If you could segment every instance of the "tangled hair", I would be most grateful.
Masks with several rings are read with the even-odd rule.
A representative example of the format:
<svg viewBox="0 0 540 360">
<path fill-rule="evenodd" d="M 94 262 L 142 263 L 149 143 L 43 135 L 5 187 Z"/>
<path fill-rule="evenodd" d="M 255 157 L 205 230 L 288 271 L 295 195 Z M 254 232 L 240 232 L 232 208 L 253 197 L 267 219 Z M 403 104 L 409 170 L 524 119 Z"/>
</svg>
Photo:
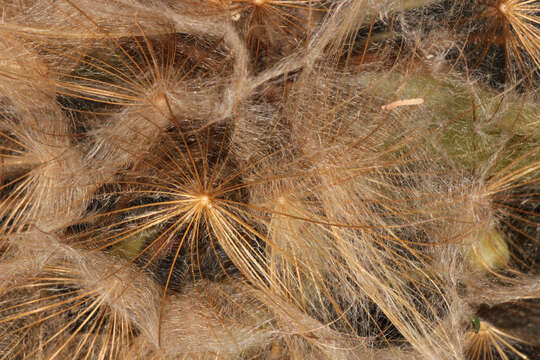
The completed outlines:
<svg viewBox="0 0 540 360">
<path fill-rule="evenodd" d="M 44 0 L 2 1 L 0 28 L 0 359 L 518 359 L 532 359 L 540 353 L 539 141 L 540 3 L 529 0 L 178 0 Z"/>
</svg>

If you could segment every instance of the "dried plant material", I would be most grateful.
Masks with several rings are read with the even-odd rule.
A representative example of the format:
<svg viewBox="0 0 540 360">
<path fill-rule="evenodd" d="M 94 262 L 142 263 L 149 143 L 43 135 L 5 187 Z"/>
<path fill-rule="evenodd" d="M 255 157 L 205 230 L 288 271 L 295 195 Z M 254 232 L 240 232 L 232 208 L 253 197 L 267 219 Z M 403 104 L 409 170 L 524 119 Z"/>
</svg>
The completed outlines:
<svg viewBox="0 0 540 360">
<path fill-rule="evenodd" d="M 424 103 L 424 99 L 420 98 L 415 98 L 417 99 L 412 99 L 398 100 L 388 104 L 381 106 L 381 109 L 384 110 L 390 111 L 396 108 L 403 106 L 408 106 L 419 105 Z"/>
<path fill-rule="evenodd" d="M 538 79 L 537 69 L 540 65 L 540 31 L 538 25 L 540 21 L 538 14 L 540 7 L 537 1 L 523 0 L 489 0 L 471 2 L 469 6 L 473 7 L 473 14 L 470 18 L 465 17 L 456 22 L 461 26 L 467 26 L 471 29 L 466 40 L 475 58 L 468 59 L 469 65 L 475 69 L 483 64 L 487 64 L 493 72 L 504 69 L 504 80 L 513 83 L 524 81 L 527 86 L 536 86 Z M 502 56 L 497 53 L 501 49 Z"/>
<path fill-rule="evenodd" d="M 66 120 L 57 112 L 41 115 L 38 120 L 31 111 L 27 111 L 17 118 L 6 115 L 0 118 L 0 160 L 2 167 L 0 173 L 0 215 L 3 220 L 0 229 L 3 234 L 22 231 L 35 226 L 45 232 L 61 228 L 80 216 L 85 210 L 90 181 L 83 171 L 84 165 L 81 152 L 71 147 Z M 57 213 L 62 213 L 62 217 L 57 217 Z"/>
<path fill-rule="evenodd" d="M 0 6 L 0 347 L 0 359 L 282 359 L 532 359 L 540 349 L 533 332 L 539 322 L 539 151 L 537 74 L 538 68 L 538 7 L 534 1 L 346 0 L 191 0 L 173 1 L 5 0 Z"/>
<path fill-rule="evenodd" d="M 510 359 L 507 354 L 511 353 L 516 355 L 521 359 L 527 360 L 531 358 L 521 352 L 511 343 L 520 342 L 520 339 L 515 337 L 500 330 L 488 323 L 479 319 L 475 316 L 473 316 L 474 329 L 467 334 L 466 341 L 468 345 L 468 356 L 472 359 L 494 359 L 497 353 L 504 360 Z"/>
<path fill-rule="evenodd" d="M 94 2 L 92 7 L 89 2 L 65 0 L 60 2 L 53 0 L 33 1 L 35 0 L 21 2 L 8 0 L 3 2 L 2 32 L 31 39 L 38 39 L 54 41 L 62 40 L 68 44 L 73 41 L 101 40 L 107 37 L 118 38 L 131 35 L 141 26 L 145 25 L 155 27 L 154 30 L 147 29 L 148 34 L 162 34 L 162 20 L 157 16 L 152 7 L 147 7 L 137 14 L 137 22 L 130 15 L 138 9 L 135 3 L 128 1 L 120 1 L 110 2 L 104 1 Z M 113 16 L 116 20 L 114 24 L 110 20 Z"/>
<path fill-rule="evenodd" d="M 493 229 L 481 229 L 475 234 L 471 235 L 470 241 L 467 241 L 471 247 L 470 261 L 471 267 L 477 270 L 481 270 L 485 269 L 490 270 L 498 269 L 507 265 L 510 257 L 509 249 L 505 241 L 497 231 L 498 230 L 491 228 Z"/>
<path fill-rule="evenodd" d="M 110 259 L 88 254 L 82 258 L 57 248 L 58 252 L 52 256 L 38 273 L 23 275 L 10 284 L 4 280 L 1 284 L 3 291 L 1 299 L 0 323 L 2 327 L 0 338 L 2 355 L 9 358 L 43 356 L 50 359 L 67 357 L 91 357 L 103 359 L 109 356 L 116 358 L 122 357 L 140 333 L 150 337 L 152 312 L 152 285 L 134 277 L 129 270 L 112 264 Z M 154 330 L 156 320 L 154 312 Z M 114 268 L 114 273 L 108 273 Z"/>
<path fill-rule="evenodd" d="M 257 58 L 261 55 L 268 56 L 269 47 L 281 47 L 283 52 L 285 46 L 290 46 L 290 42 L 298 41 L 308 36 L 314 26 L 319 22 L 327 10 L 323 0 L 241 0 L 220 1 L 230 11 L 233 21 L 242 23 L 246 30 L 247 41 L 253 45 Z"/>
</svg>

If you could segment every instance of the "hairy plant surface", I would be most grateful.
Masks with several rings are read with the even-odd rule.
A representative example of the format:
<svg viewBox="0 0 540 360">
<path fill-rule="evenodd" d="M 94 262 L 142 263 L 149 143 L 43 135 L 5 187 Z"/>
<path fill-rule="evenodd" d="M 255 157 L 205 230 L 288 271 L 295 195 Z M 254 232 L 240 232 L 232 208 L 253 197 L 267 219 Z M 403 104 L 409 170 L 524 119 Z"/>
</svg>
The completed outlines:
<svg viewBox="0 0 540 360">
<path fill-rule="evenodd" d="M 0 359 L 535 359 L 540 353 L 540 272 L 539 215 L 540 136 L 539 125 L 540 5 L 532 0 L 445 1 L 441 0 L 188 0 L 174 1 L 0 0 L 0 307 Z"/>
</svg>

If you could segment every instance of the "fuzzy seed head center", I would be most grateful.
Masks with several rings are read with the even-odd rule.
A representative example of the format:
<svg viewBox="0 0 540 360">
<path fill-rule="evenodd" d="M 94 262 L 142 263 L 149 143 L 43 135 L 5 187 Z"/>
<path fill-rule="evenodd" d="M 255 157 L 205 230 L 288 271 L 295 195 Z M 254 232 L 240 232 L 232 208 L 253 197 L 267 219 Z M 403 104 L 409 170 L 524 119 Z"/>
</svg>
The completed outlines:
<svg viewBox="0 0 540 360">
<path fill-rule="evenodd" d="M 212 206 L 210 197 L 206 194 L 203 194 L 199 196 L 197 200 L 198 200 L 199 206 L 202 208 L 211 208 L 211 206 Z"/>
<path fill-rule="evenodd" d="M 166 95 L 162 92 L 158 92 L 153 96 L 152 101 L 152 103 L 158 111 L 165 114 L 168 113 L 168 101 Z"/>
<path fill-rule="evenodd" d="M 485 335 L 488 331 L 489 329 L 487 323 L 483 321 L 480 321 L 479 327 L 478 334 L 483 335 Z"/>
<path fill-rule="evenodd" d="M 498 9 L 502 15 L 506 15 L 507 13 L 507 7 L 504 2 L 501 2 L 498 7 Z"/>
</svg>

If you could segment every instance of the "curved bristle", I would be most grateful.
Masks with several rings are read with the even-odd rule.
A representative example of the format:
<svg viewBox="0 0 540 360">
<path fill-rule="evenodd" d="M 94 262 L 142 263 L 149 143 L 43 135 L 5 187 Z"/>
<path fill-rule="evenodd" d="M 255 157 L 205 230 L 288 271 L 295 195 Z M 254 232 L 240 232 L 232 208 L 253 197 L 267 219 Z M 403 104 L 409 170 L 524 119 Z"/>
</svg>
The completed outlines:
<svg viewBox="0 0 540 360">
<path fill-rule="evenodd" d="M 538 336 L 540 171 L 538 73 L 540 66 L 538 1 L 528 0 L 181 0 L 74 0 L 10 1 L 0 3 L 0 359 L 449 359 L 532 359 L 539 351 Z"/>
</svg>

